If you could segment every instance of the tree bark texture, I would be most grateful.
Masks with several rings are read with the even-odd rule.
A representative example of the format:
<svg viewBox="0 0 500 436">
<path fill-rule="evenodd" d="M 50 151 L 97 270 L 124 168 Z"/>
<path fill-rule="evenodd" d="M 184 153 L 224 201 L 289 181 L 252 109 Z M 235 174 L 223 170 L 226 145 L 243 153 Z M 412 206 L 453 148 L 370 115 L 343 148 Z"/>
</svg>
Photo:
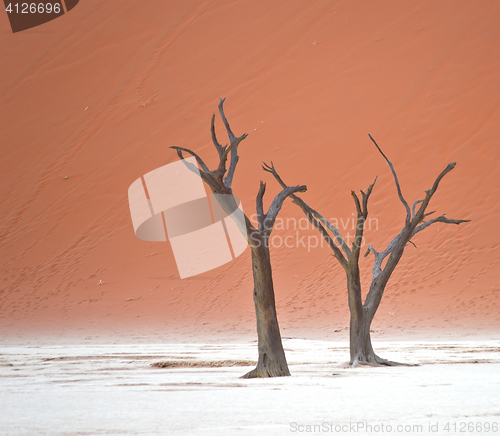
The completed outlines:
<svg viewBox="0 0 500 436">
<path fill-rule="evenodd" d="M 288 376 L 290 375 L 282 343 L 276 311 L 274 290 L 272 276 L 272 271 L 267 236 L 258 231 L 254 231 L 251 236 L 252 240 L 251 246 L 253 275 L 254 281 L 254 289 L 253 296 L 255 308 L 257 325 L 259 358 L 256 368 L 242 377 L 244 378 L 269 377 Z"/>
</svg>

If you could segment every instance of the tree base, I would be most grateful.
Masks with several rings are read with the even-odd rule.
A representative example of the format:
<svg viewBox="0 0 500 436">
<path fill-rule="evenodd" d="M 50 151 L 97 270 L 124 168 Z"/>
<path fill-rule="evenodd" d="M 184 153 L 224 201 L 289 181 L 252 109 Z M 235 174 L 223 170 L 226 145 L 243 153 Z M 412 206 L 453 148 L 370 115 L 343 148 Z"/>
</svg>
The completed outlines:
<svg viewBox="0 0 500 436">
<path fill-rule="evenodd" d="M 348 363 L 353 368 L 360 364 L 371 366 L 379 367 L 386 366 L 419 366 L 416 364 L 409 364 L 392 361 L 381 358 L 375 354 L 368 357 L 362 356 L 358 356 L 352 361 Z"/>
<path fill-rule="evenodd" d="M 287 367 L 283 368 L 281 366 L 277 365 L 266 366 L 262 365 L 258 365 L 254 369 L 241 377 L 245 379 L 256 378 L 282 377 L 291 375 Z"/>
</svg>

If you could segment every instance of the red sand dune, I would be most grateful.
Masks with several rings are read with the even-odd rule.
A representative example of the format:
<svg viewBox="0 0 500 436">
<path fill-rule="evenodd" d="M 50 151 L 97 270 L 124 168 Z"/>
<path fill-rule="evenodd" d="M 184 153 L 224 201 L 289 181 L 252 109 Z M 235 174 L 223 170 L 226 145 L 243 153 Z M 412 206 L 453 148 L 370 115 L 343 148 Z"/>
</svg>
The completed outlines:
<svg viewBox="0 0 500 436">
<path fill-rule="evenodd" d="M 233 187 L 247 213 L 253 214 L 260 179 L 268 183 L 267 203 L 279 191 L 277 183 L 261 169 L 261 161 L 273 161 L 287 184 L 307 184 L 306 201 L 330 218 L 349 220 L 354 210 L 350 189 L 366 189 L 378 174 L 369 212 L 379 225 L 367 234 L 368 242 L 381 250 L 401 228 L 405 210 L 398 200 L 389 168 L 366 135 L 370 131 L 394 164 L 408 202 L 419 199 L 450 161 L 458 165 L 444 180 L 430 206 L 447 217 L 473 220 L 460 226 L 434 225 L 416 237 L 391 280 L 373 326 L 377 332 L 454 331 L 469 334 L 480 331 L 498 331 L 500 286 L 499 250 L 500 188 L 499 168 L 500 64 L 500 5 L 496 2 L 414 1 L 193 1 L 136 1 L 116 2 L 82 1 L 71 13 L 39 27 L 12 35 L 6 14 L 0 13 L 0 69 L 1 205 L 0 242 L 1 252 L 0 329 L 2 338 L 35 335 L 154 335 L 158 337 L 220 333 L 231 335 L 255 332 L 249 249 L 234 262 L 190 279 L 180 280 L 169 243 L 143 242 L 134 236 L 127 199 L 128 186 L 140 176 L 178 158 L 168 146 L 177 145 L 195 149 L 213 166 L 217 157 L 210 140 L 209 123 L 220 97 L 227 97 L 226 113 L 236 134 L 250 133 L 240 148 L 241 157 Z M 330 337 L 337 329 L 344 338 L 348 317 L 344 274 L 328 248 L 274 248 L 272 252 L 278 313 L 283 336 L 302 331 Z M 279 218 L 303 218 L 299 209 L 288 201 Z M 369 283 L 372 258 L 363 260 L 365 286 Z M 289 227 L 272 232 L 282 238 L 296 233 L 289 222 Z M 299 230 L 300 236 L 316 236 L 317 232 Z"/>
</svg>

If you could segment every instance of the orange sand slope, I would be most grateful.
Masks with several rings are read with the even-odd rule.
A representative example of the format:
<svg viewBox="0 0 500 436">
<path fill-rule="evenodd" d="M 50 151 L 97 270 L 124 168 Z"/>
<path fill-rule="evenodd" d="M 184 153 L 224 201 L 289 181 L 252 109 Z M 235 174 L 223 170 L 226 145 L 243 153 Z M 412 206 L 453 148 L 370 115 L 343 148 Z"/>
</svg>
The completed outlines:
<svg viewBox="0 0 500 436">
<path fill-rule="evenodd" d="M 250 133 L 240 148 L 240 160 L 233 187 L 247 213 L 252 214 L 260 179 L 267 182 L 266 206 L 279 190 L 276 182 L 261 170 L 261 161 L 273 161 L 287 184 L 307 184 L 306 201 L 329 218 L 337 218 L 342 234 L 353 233 L 351 189 L 364 189 L 379 175 L 370 206 L 370 217 L 377 218 L 366 240 L 381 251 L 404 223 L 404 209 L 398 199 L 389 169 L 368 138 L 369 131 L 396 166 L 404 194 L 410 203 L 420 198 L 450 161 L 459 164 L 443 181 L 430 209 L 472 222 L 458 226 L 434 225 L 416 237 L 390 282 L 373 326 L 376 331 L 388 332 L 461 328 L 466 333 L 500 327 L 499 304 L 500 135 L 498 125 L 500 113 L 500 55 L 500 4 L 446 1 L 239 1 L 137 1 L 80 3 L 70 14 L 30 30 L 12 34 L 6 14 L 0 14 L 0 74 L 1 258 L 0 327 L 3 337 L 30 334 L 128 334 L 142 332 L 156 334 L 246 333 L 255 331 L 249 249 L 235 261 L 199 276 L 180 280 L 169 242 L 143 242 L 134 236 L 127 198 L 128 186 L 141 175 L 177 159 L 172 144 L 197 150 L 213 167 L 217 156 L 210 139 L 209 122 L 220 97 L 227 97 L 226 112 L 235 134 Z M 273 231 L 277 244 L 290 234 L 298 248 L 274 247 L 272 251 L 278 313 L 283 334 L 310 329 L 326 335 L 345 328 L 348 322 L 344 274 L 327 247 L 307 248 L 316 242 L 316 231 L 299 229 L 300 210 L 288 201 L 279 216 L 285 220 Z M 369 283 L 372 257 L 363 260 L 365 287 Z"/>
</svg>

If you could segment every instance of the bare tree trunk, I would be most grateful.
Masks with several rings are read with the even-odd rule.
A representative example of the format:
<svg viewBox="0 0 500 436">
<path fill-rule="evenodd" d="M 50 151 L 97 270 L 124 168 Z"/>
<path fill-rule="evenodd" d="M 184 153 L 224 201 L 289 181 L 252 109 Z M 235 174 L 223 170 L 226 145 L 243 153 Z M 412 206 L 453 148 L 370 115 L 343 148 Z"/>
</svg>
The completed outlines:
<svg viewBox="0 0 500 436">
<path fill-rule="evenodd" d="M 263 198 L 266 188 L 265 183 L 261 182 L 256 202 L 258 229 L 254 227 L 246 215 L 240 216 L 231 215 L 237 208 L 237 204 L 232 194 L 232 183 L 238 161 L 238 146 L 247 135 L 236 137 L 232 132 L 223 110 L 224 99 L 220 99 L 219 111 L 230 141 L 229 146 L 223 146 L 219 143 L 215 130 L 215 115 L 212 116 L 211 129 L 212 140 L 219 155 L 219 164 L 216 170 L 211 171 L 200 156 L 188 149 L 181 147 L 170 147 L 175 149 L 180 159 L 183 159 L 183 151 L 195 157 L 200 170 L 195 166 L 184 161 L 210 187 L 222 209 L 235 220 L 236 224 L 248 241 L 252 252 L 252 264 L 254 283 L 254 300 L 257 323 L 259 357 L 257 367 L 242 378 L 290 376 L 283 348 L 277 318 L 269 248 L 268 241 L 278 214 L 286 198 L 298 192 L 305 192 L 307 188 L 303 185 L 285 188 L 275 197 L 266 214 L 263 205 Z M 229 152 L 231 156 L 229 169 L 226 168 Z"/>
<path fill-rule="evenodd" d="M 350 315 L 350 364 L 355 366 L 359 363 L 372 364 L 377 364 L 377 357 L 374 352 L 372 347 L 370 333 L 370 328 L 373 317 L 368 308 L 363 305 L 362 301 L 359 271 L 356 263 L 352 263 L 348 264 L 347 279 L 348 296 Z"/>
<path fill-rule="evenodd" d="M 350 363 L 354 368 L 358 363 L 373 364 L 377 363 L 377 357 L 373 350 L 370 333 L 371 320 L 366 316 L 361 316 L 361 318 L 356 317 L 353 313 L 351 313 L 350 326 Z"/>
<path fill-rule="evenodd" d="M 350 316 L 350 363 L 354 368 L 359 364 L 364 364 L 377 366 L 382 365 L 394 366 L 402 364 L 381 358 L 375 354 L 372 346 L 370 330 L 373 319 L 381 301 L 386 284 L 386 282 L 376 281 L 372 282 L 369 293 L 363 305 L 362 301 L 361 290 L 359 275 L 359 270 L 357 270 L 357 263 L 353 264 L 349 264 L 349 269 L 347 273 L 347 280 L 349 304 Z"/>
<path fill-rule="evenodd" d="M 253 296 L 254 300 L 257 324 L 259 357 L 257 367 L 242 377 L 245 378 L 268 377 L 286 376 L 290 375 L 283 347 L 276 313 L 275 300 L 269 249 L 267 241 L 267 237 L 259 232 L 253 232 L 253 242 L 251 247 L 252 255 L 252 264 L 254 283 L 254 289 Z"/>
</svg>

